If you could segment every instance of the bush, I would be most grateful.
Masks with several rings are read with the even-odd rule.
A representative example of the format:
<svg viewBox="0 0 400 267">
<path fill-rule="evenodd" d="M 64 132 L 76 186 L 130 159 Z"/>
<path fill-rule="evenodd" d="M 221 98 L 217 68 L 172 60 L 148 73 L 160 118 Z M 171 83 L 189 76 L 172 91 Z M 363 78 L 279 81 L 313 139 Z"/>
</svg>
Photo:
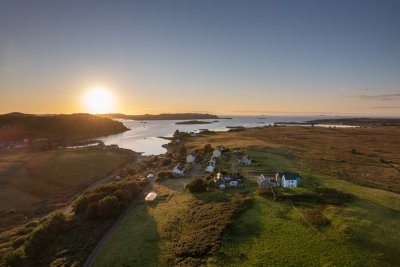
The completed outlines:
<svg viewBox="0 0 400 267">
<path fill-rule="evenodd" d="M 213 150 L 210 144 L 206 144 L 203 148 L 203 152 L 204 154 L 211 153 Z"/>
<path fill-rule="evenodd" d="M 304 216 L 307 222 L 313 226 L 316 227 L 321 227 L 329 224 L 329 219 L 324 216 L 323 213 L 323 208 L 324 207 L 320 206 L 313 209 L 306 210 L 304 213 Z"/>
<path fill-rule="evenodd" d="M 73 205 L 73 210 L 74 208 L 75 213 L 80 214 L 84 212 L 85 211 L 88 204 L 88 200 L 86 196 L 82 195 L 75 200 L 75 201 Z"/>
<path fill-rule="evenodd" d="M 45 222 L 37 227 L 31 234 L 29 239 L 25 242 L 25 253 L 30 259 L 35 260 L 41 260 L 36 256 L 42 254 L 43 249 L 50 245 L 54 239 L 53 237 L 62 232 L 63 228 L 65 224 L 65 216 L 61 213 L 57 213 L 51 217 Z"/>
<path fill-rule="evenodd" d="M 191 171 L 192 169 L 192 164 L 188 163 L 189 164 L 186 164 L 184 168 L 185 168 L 185 171 Z"/>
<path fill-rule="evenodd" d="M 169 166 L 173 163 L 171 158 L 166 158 L 161 161 L 161 166 Z"/>
<path fill-rule="evenodd" d="M 119 203 L 117 197 L 113 196 L 107 196 L 98 202 L 97 209 L 97 216 L 100 218 L 104 219 L 109 218 L 116 215 L 119 208 Z"/>
<path fill-rule="evenodd" d="M 131 181 L 129 182 L 121 185 L 125 186 L 123 187 L 124 191 L 127 190 L 133 195 L 137 195 L 140 191 L 140 189 L 138 183 L 133 181 Z"/>
<path fill-rule="evenodd" d="M 173 176 L 171 172 L 167 171 L 163 171 L 158 173 L 158 178 L 161 179 L 168 179 L 173 178 Z"/>
<path fill-rule="evenodd" d="M 207 182 L 207 188 L 210 189 L 215 189 L 216 185 L 216 184 L 213 179 L 209 179 Z"/>
<path fill-rule="evenodd" d="M 85 214 L 85 218 L 89 220 L 97 218 L 97 203 L 92 203 L 87 206 Z"/>
<path fill-rule="evenodd" d="M 126 169 L 126 173 L 131 176 L 135 175 L 136 173 L 135 169 L 131 168 L 132 167 L 127 167 Z"/>
<path fill-rule="evenodd" d="M 270 188 L 258 188 L 256 192 L 259 196 L 261 196 L 265 198 L 273 198 L 273 196 L 272 189 Z"/>
<path fill-rule="evenodd" d="M 193 193 L 200 192 L 205 192 L 207 187 L 207 185 L 205 181 L 203 179 L 199 178 L 195 178 L 195 179 L 191 181 L 191 182 L 186 185 L 186 187 L 189 191 L 189 192 Z"/>
<path fill-rule="evenodd" d="M 3 258 L 5 265 L 5 266 L 14 267 L 26 266 L 25 258 L 24 257 L 23 252 L 21 249 L 17 249 L 19 250 L 9 252 L 3 256 L 5 258 Z"/>
</svg>

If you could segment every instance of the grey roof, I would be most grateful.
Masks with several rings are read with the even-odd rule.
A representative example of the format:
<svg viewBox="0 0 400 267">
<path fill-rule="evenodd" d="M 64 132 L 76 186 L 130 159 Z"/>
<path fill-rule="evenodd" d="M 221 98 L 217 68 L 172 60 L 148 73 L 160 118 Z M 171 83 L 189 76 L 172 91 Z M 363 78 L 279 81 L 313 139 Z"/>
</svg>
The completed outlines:
<svg viewBox="0 0 400 267">
<path fill-rule="evenodd" d="M 285 172 L 283 173 L 279 173 L 280 178 L 281 177 L 284 176 L 285 178 L 285 180 L 298 180 L 296 179 L 301 177 L 300 176 L 298 173 Z"/>
</svg>

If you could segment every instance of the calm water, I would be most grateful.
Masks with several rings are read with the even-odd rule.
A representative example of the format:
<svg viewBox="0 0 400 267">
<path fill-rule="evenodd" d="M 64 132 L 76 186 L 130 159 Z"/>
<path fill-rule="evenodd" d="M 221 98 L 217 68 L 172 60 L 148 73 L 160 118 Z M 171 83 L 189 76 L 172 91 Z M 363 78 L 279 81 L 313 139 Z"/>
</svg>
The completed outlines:
<svg viewBox="0 0 400 267">
<path fill-rule="evenodd" d="M 232 117 L 232 119 L 217 119 L 201 120 L 204 121 L 209 121 L 214 123 L 208 124 L 184 125 L 174 125 L 179 120 L 141 121 L 126 120 L 118 119 L 130 130 L 123 133 L 99 138 L 101 140 L 107 145 L 116 144 L 120 147 L 133 150 L 137 152 L 144 152 L 144 155 L 157 155 L 167 152 L 162 146 L 170 141 L 160 138 L 160 136 L 171 137 L 176 130 L 190 132 L 199 132 L 200 129 L 207 129 L 215 131 L 225 131 L 230 130 L 225 126 L 236 126 L 251 127 L 264 126 L 272 124 L 275 122 L 302 122 L 308 120 L 316 119 L 322 117 L 285 117 L 269 116 L 267 117 Z"/>
</svg>

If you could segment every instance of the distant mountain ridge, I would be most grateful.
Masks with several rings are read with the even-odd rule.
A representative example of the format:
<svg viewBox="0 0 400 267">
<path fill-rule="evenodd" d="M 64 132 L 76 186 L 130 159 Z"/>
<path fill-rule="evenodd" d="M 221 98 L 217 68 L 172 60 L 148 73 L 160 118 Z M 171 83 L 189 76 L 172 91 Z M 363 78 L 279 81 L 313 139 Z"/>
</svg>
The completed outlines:
<svg viewBox="0 0 400 267">
<path fill-rule="evenodd" d="M 133 115 L 129 115 L 118 113 L 110 113 L 112 114 L 107 114 L 97 115 L 104 118 L 118 118 L 122 119 L 139 120 L 187 120 L 208 119 L 218 119 L 220 118 L 216 115 L 211 114 L 193 113 L 167 113 L 159 114 L 155 115 L 155 114 Z"/>
<path fill-rule="evenodd" d="M 25 114 L 23 113 L 14 112 L 11 113 L 0 115 L 0 141 L 15 141 L 27 138 L 45 138 L 61 140 L 81 140 L 119 133 L 129 130 L 122 123 L 108 118 L 103 118 L 93 115 L 80 113 L 78 114 L 42 115 Z"/>
</svg>

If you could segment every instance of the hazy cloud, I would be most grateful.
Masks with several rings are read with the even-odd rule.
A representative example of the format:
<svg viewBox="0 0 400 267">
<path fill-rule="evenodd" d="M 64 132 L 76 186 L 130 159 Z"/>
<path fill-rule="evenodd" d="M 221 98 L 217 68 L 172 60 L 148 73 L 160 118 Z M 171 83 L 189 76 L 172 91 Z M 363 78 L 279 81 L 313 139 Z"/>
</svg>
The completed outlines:
<svg viewBox="0 0 400 267">
<path fill-rule="evenodd" d="M 364 95 L 358 95 L 357 97 L 364 100 L 380 100 L 389 101 L 400 100 L 400 93 L 395 93 L 393 94 L 386 94 L 372 95 L 368 95 L 362 94 Z"/>
<path fill-rule="evenodd" d="M 400 109 L 400 106 L 395 107 L 397 106 L 381 106 L 379 107 L 374 107 L 374 109 Z"/>
</svg>

